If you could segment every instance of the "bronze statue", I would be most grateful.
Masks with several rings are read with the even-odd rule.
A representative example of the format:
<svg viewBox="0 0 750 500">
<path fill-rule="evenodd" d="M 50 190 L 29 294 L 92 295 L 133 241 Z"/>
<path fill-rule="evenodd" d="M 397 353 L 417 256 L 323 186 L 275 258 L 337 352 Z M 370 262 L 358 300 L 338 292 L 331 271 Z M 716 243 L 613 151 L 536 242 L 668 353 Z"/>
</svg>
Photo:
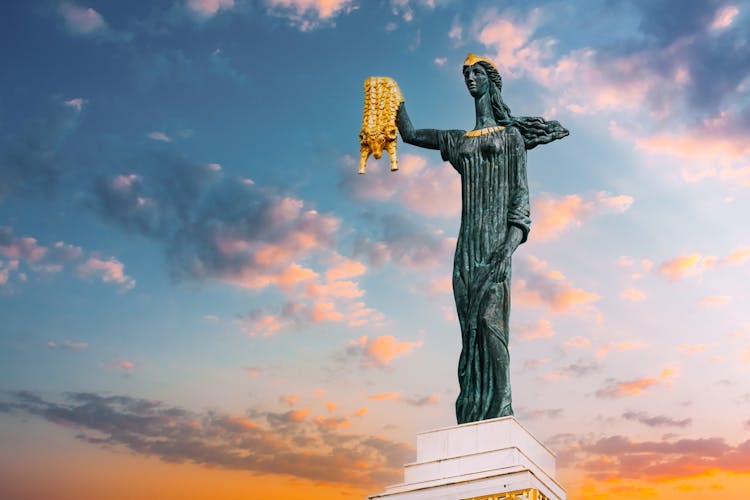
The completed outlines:
<svg viewBox="0 0 750 500">
<path fill-rule="evenodd" d="M 454 258 L 453 279 L 454 296 L 462 334 L 462 348 L 458 369 L 460 393 L 455 404 L 458 424 L 512 415 L 509 354 L 508 350 L 510 299 L 511 257 L 516 248 L 527 239 L 531 224 L 526 169 L 526 151 L 537 146 L 567 136 L 569 132 L 556 121 L 547 121 L 538 117 L 514 117 L 501 97 L 502 79 L 494 63 L 488 59 L 469 54 L 462 68 L 467 89 L 474 99 L 476 114 L 475 128 L 469 131 L 454 130 L 414 129 L 403 102 L 398 108 L 397 125 L 404 142 L 421 147 L 440 151 L 442 159 L 451 163 L 461 176 L 462 192 L 461 226 Z"/>
</svg>

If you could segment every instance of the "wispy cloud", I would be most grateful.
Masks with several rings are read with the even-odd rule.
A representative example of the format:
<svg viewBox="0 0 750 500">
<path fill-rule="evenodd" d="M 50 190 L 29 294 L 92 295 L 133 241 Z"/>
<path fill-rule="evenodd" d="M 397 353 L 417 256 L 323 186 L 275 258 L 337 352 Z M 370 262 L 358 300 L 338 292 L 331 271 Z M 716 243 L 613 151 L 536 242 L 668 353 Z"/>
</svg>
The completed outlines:
<svg viewBox="0 0 750 500">
<path fill-rule="evenodd" d="M 599 300 L 599 295 L 573 286 L 560 271 L 550 269 L 548 263 L 532 256 L 520 261 L 518 266 L 519 272 L 513 286 L 514 300 L 516 304 L 529 307 L 545 307 L 555 313 L 563 313 L 577 310 Z"/>
<path fill-rule="evenodd" d="M 112 256 L 106 260 L 96 257 L 90 257 L 84 262 L 80 264 L 75 268 L 78 275 L 84 278 L 96 278 L 105 283 L 113 283 L 121 285 L 125 290 L 129 290 L 135 287 L 136 280 L 124 273 L 124 264 Z"/>
<path fill-rule="evenodd" d="M 206 19 L 215 15 L 222 10 L 229 10 L 233 8 L 235 4 L 235 0 L 187 0 L 186 5 L 191 12 L 200 18 Z"/>
<path fill-rule="evenodd" d="M 355 9 L 357 4 L 352 0 L 265 0 L 269 13 L 286 18 L 292 26 L 296 27 L 302 31 L 310 31 L 323 26 L 329 26 L 334 25 L 334 21 L 337 16 L 348 13 Z"/>
<path fill-rule="evenodd" d="M 634 201 L 631 196 L 623 195 L 613 195 L 603 192 L 599 192 L 586 198 L 576 194 L 558 197 L 545 193 L 537 195 L 533 204 L 532 211 L 534 215 L 534 225 L 530 237 L 535 240 L 545 240 L 554 239 L 572 226 L 579 226 L 591 217 L 599 213 L 610 212 L 621 213 L 627 211 Z"/>
<path fill-rule="evenodd" d="M 631 421 L 636 421 L 650 427 L 673 427 L 684 428 L 692 424 L 692 418 L 676 419 L 668 416 L 660 415 L 649 415 L 648 413 L 641 411 L 636 412 L 632 411 L 627 411 L 621 416 L 625 419 Z"/>
<path fill-rule="evenodd" d="M 100 13 L 89 7 L 83 7 L 71 2 L 64 2 L 59 6 L 59 11 L 64 20 L 69 31 L 74 34 L 79 35 L 88 35 L 103 31 L 108 27 Z"/>
<path fill-rule="evenodd" d="M 670 369 L 664 369 L 657 377 L 648 377 L 624 381 L 620 381 L 613 379 L 608 379 L 606 385 L 602 388 L 596 391 L 595 395 L 599 398 L 616 398 L 630 396 L 638 396 L 643 394 L 645 390 L 658 385 L 670 383 L 677 374 L 676 370 Z"/>
<path fill-rule="evenodd" d="M 362 336 L 357 339 L 350 342 L 347 350 L 347 354 L 359 357 L 363 366 L 386 366 L 395 358 L 409 354 L 415 349 L 423 345 L 422 341 L 403 341 L 399 340 L 393 336 L 387 335 L 371 338 L 366 336 Z"/>
<path fill-rule="evenodd" d="M 93 393 L 68 393 L 62 402 L 48 400 L 30 392 L 16 392 L 0 406 L 0 412 L 17 412 L 37 417 L 62 426 L 75 428 L 77 439 L 96 446 L 121 447 L 141 456 L 153 456 L 170 463 L 187 462 L 225 469 L 275 474 L 362 487 L 375 488 L 397 481 L 401 476 L 402 465 L 414 453 L 408 445 L 371 435 L 344 434 L 340 431 L 346 427 L 346 418 L 310 416 L 310 410 L 292 410 L 282 413 L 252 410 L 245 415 L 234 415 L 216 411 L 196 412 L 157 401 L 121 396 L 104 396 Z"/>
</svg>

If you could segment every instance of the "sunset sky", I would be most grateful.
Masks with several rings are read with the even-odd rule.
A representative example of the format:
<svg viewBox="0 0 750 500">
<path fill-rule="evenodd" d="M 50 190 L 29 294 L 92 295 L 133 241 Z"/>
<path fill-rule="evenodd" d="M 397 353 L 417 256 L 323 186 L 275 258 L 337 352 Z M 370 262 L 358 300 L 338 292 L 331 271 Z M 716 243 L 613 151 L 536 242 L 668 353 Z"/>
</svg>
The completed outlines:
<svg viewBox="0 0 750 500">
<path fill-rule="evenodd" d="M 503 97 L 515 115 L 558 119 L 572 134 L 527 154 L 533 223 L 529 240 L 514 254 L 511 323 L 512 384 L 516 417 L 558 455 L 559 478 L 572 499 L 701 499 L 714 494 L 738 499 L 750 485 L 750 1 L 692 0 L 461 1 L 457 0 L 37 0 L 10 0 L 0 8 L 0 497 L 7 500 L 196 499 L 362 499 L 402 480 L 402 464 L 414 460 L 416 432 L 454 424 L 460 333 L 449 286 L 460 215 L 460 177 L 437 153 L 399 144 L 400 171 L 389 173 L 387 159 L 369 162 L 367 176 L 356 175 L 365 77 L 388 76 L 397 80 L 416 128 L 472 129 L 475 110 L 459 71 L 468 51 L 496 60 L 504 80 Z"/>
</svg>

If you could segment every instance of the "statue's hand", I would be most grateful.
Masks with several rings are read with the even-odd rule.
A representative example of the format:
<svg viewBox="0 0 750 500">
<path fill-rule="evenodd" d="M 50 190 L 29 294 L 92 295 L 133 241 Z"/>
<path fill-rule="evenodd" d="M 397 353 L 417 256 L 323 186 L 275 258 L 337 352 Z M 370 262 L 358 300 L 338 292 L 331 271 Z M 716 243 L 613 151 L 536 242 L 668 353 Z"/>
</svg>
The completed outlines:
<svg viewBox="0 0 750 500">
<path fill-rule="evenodd" d="M 508 245 L 502 245 L 491 254 L 488 265 L 493 271 L 495 280 L 499 282 L 506 280 L 510 271 L 512 250 L 510 249 Z"/>
</svg>

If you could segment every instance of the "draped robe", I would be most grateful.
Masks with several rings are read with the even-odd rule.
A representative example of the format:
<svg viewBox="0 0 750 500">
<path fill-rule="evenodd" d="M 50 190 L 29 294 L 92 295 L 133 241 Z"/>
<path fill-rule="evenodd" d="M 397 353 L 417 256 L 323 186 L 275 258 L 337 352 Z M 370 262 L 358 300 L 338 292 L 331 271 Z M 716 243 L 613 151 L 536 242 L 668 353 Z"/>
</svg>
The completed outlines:
<svg viewBox="0 0 750 500">
<path fill-rule="evenodd" d="M 522 243 L 526 240 L 530 227 L 529 197 L 526 172 L 526 148 L 523 136 L 516 127 L 510 126 L 486 135 L 471 137 L 461 130 L 437 130 L 440 153 L 444 161 L 449 161 L 461 176 L 462 192 L 462 207 L 461 226 L 454 258 L 453 281 L 454 296 L 462 334 L 462 348 L 458 370 L 460 393 L 456 402 L 458 424 L 512 415 L 509 354 L 508 349 L 510 301 L 510 261 L 506 277 L 502 277 L 489 262 L 490 255 L 504 243 L 510 226 L 519 227 L 523 234 Z"/>
</svg>

